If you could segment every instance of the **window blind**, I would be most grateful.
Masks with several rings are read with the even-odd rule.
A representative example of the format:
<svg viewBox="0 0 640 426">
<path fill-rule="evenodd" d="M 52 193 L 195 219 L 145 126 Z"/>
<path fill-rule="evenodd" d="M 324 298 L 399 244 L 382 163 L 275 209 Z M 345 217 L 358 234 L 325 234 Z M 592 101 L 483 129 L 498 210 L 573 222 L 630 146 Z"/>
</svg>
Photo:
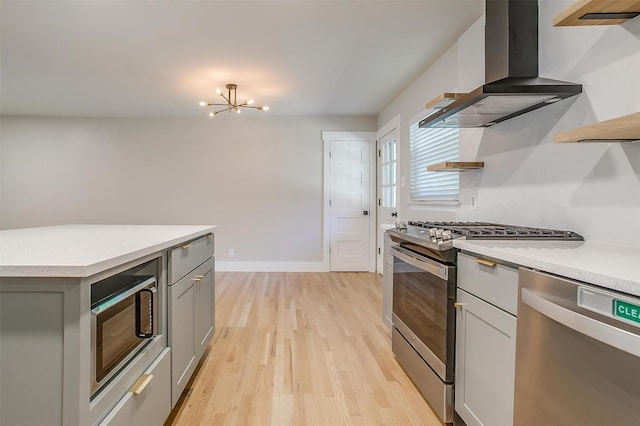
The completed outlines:
<svg viewBox="0 0 640 426">
<path fill-rule="evenodd" d="M 427 172 L 427 166 L 446 161 L 459 161 L 459 130 L 455 128 L 420 128 L 417 121 L 410 128 L 410 196 L 412 202 L 457 201 L 459 197 L 459 173 Z"/>
</svg>

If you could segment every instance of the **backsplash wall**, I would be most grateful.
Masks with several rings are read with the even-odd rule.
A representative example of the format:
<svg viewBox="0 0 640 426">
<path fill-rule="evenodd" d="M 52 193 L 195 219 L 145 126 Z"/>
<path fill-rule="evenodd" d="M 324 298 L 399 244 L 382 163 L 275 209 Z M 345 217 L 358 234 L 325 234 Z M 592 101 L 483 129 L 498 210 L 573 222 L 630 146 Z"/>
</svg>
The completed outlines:
<svg viewBox="0 0 640 426">
<path fill-rule="evenodd" d="M 403 219 L 492 221 L 518 225 L 568 229 L 582 234 L 587 240 L 640 248 L 640 144 L 553 144 L 554 133 L 640 111 L 640 17 L 621 25 L 600 27 L 551 27 L 551 18 L 572 2 L 540 0 L 539 5 L 539 74 L 544 77 L 583 84 L 582 94 L 485 129 L 461 129 L 460 161 L 485 161 L 485 169 L 460 173 L 460 206 L 456 208 L 411 208 L 408 199 L 408 126 L 410 120 L 424 107 L 424 103 L 443 91 L 469 91 L 484 81 L 484 58 L 478 59 L 479 44 L 484 37 L 483 18 L 475 23 L 446 54 L 379 115 L 378 123 L 381 127 L 393 116 L 401 113 L 401 176 L 405 176 L 406 186 L 401 189 L 400 215 Z M 471 210 L 471 197 L 477 197 L 477 210 Z M 416 91 L 423 93 L 418 104 Z"/>
</svg>

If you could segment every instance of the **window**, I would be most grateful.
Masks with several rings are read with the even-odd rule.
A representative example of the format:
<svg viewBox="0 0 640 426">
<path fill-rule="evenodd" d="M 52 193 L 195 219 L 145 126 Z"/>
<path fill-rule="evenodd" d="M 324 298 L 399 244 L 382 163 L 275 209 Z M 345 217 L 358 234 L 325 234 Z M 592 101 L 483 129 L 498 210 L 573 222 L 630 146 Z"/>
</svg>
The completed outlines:
<svg viewBox="0 0 640 426">
<path fill-rule="evenodd" d="M 459 173 L 427 172 L 427 166 L 446 161 L 459 161 L 459 130 L 455 128 L 418 128 L 418 119 L 410 127 L 410 197 L 412 202 L 450 202 L 459 200 Z"/>
<path fill-rule="evenodd" d="M 381 166 L 382 180 L 382 207 L 389 208 L 396 208 L 396 176 L 397 154 L 397 141 L 395 138 L 385 142 L 382 146 Z"/>
</svg>

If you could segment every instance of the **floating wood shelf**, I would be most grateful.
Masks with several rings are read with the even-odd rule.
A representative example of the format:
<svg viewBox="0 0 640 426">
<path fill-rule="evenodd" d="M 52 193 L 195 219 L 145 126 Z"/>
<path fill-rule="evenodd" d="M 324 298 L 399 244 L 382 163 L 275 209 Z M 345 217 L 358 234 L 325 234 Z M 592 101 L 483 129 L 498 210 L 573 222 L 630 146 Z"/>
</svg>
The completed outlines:
<svg viewBox="0 0 640 426">
<path fill-rule="evenodd" d="M 425 105 L 425 109 L 439 109 L 443 108 L 452 103 L 466 94 L 467 93 L 443 93 L 432 100 Z"/>
<path fill-rule="evenodd" d="M 484 162 L 443 162 L 427 166 L 427 171 L 442 172 L 461 172 L 475 169 L 479 169 L 484 167 Z"/>
<path fill-rule="evenodd" d="M 638 112 L 609 120 L 555 134 L 554 137 L 554 142 L 559 143 L 594 142 L 616 143 L 627 142 L 635 142 L 640 140 L 640 112 Z"/>
<path fill-rule="evenodd" d="M 623 23 L 628 20 L 640 15 L 640 0 L 579 0 L 561 12 L 555 15 L 552 19 L 553 26 L 578 26 L 601 25 L 615 25 Z"/>
</svg>

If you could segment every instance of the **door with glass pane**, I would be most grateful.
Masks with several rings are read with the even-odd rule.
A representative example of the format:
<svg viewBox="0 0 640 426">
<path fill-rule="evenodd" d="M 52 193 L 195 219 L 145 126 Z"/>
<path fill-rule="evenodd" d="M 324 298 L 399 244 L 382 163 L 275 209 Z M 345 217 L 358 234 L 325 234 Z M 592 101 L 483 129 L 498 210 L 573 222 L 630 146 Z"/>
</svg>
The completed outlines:
<svg viewBox="0 0 640 426">
<path fill-rule="evenodd" d="M 380 138 L 378 143 L 378 234 L 377 269 L 380 273 L 383 269 L 383 259 L 384 225 L 390 226 L 394 224 L 397 219 L 398 212 L 397 207 L 398 155 L 398 138 L 399 132 L 397 127 L 392 130 Z"/>
</svg>

